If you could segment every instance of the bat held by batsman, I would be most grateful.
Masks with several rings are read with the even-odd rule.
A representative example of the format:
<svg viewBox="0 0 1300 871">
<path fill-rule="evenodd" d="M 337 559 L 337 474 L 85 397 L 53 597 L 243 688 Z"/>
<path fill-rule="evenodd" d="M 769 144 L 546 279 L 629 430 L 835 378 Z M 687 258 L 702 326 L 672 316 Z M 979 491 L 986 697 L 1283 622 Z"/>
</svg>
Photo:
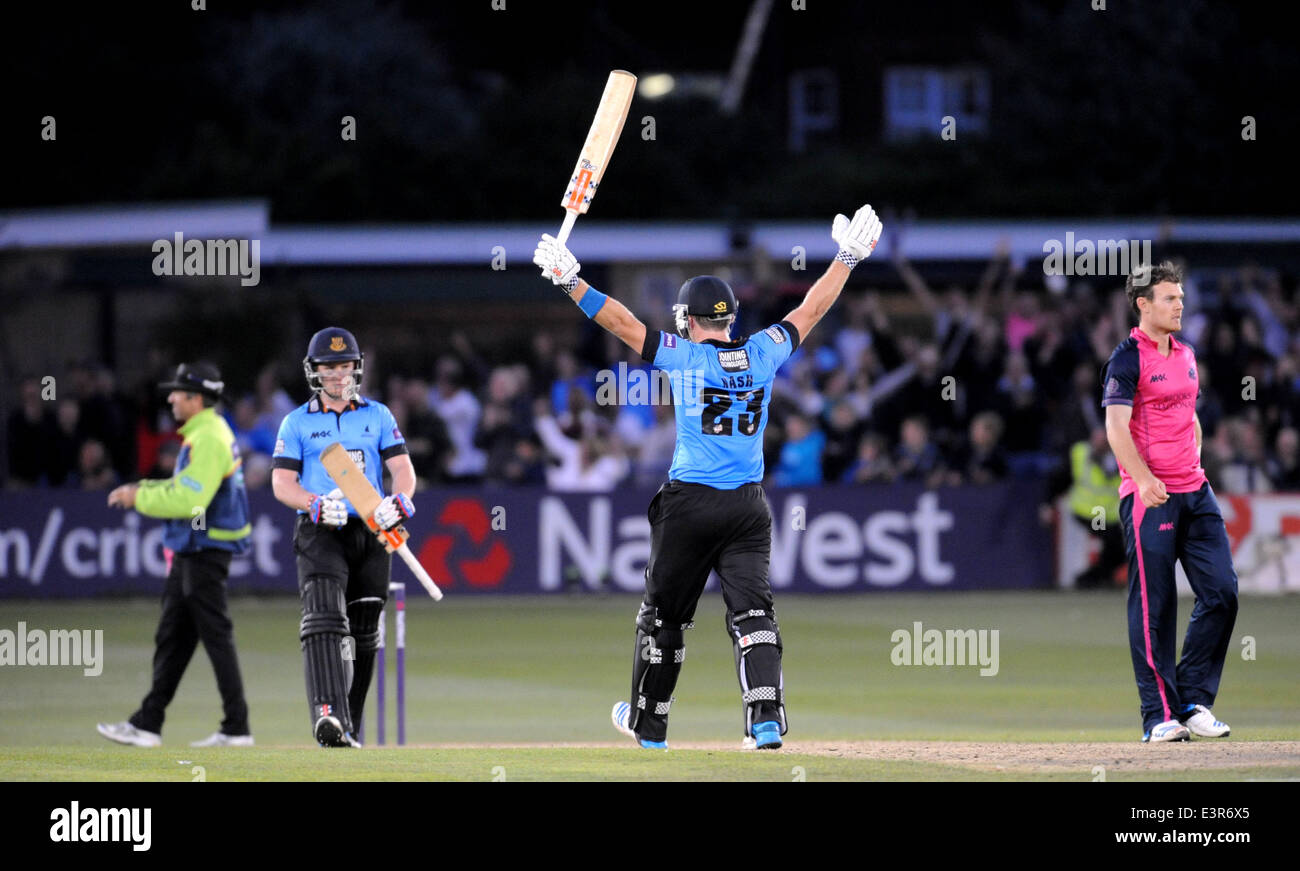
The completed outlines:
<svg viewBox="0 0 1300 871">
<path fill-rule="evenodd" d="M 435 601 L 442 600 L 443 593 L 421 565 L 406 543 L 410 533 L 399 522 L 387 530 L 376 520 L 385 501 L 340 443 L 333 443 L 320 454 L 321 463 L 347 499 L 389 552 L 397 554 L 407 565 Z M 409 499 L 403 496 L 411 515 L 415 509 Z M 394 509 L 400 514 L 403 509 L 395 505 Z"/>
</svg>

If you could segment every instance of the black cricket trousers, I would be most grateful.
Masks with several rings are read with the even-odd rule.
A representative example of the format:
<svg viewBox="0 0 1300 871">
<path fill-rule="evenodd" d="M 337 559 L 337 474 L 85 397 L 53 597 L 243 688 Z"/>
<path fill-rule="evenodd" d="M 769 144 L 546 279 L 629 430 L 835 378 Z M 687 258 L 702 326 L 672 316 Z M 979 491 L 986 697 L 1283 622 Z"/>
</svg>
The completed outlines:
<svg viewBox="0 0 1300 871">
<path fill-rule="evenodd" d="M 200 640 L 213 665 L 224 714 L 219 731 L 229 735 L 250 734 L 248 713 L 227 602 L 226 580 L 232 555 L 229 551 L 206 549 L 191 553 L 175 553 L 164 587 L 161 618 L 156 632 L 152 687 L 130 721 L 136 728 L 155 733 L 161 732 L 167 706 L 171 701 Z"/>
</svg>

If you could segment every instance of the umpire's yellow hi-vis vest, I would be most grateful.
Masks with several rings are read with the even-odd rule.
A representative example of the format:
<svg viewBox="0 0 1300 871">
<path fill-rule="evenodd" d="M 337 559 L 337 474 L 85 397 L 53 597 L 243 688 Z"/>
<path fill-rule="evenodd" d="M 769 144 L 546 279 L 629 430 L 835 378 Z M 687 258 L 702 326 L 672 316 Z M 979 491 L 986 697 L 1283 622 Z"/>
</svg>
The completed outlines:
<svg viewBox="0 0 1300 871">
<path fill-rule="evenodd" d="M 163 540 L 164 546 L 180 553 L 209 549 L 228 550 L 238 555 L 248 552 L 251 529 L 248 503 L 238 446 L 229 425 L 211 408 L 205 408 L 181 425 L 179 432 L 184 439 L 172 479 L 141 480 L 134 507 L 143 515 L 166 519 Z"/>
</svg>

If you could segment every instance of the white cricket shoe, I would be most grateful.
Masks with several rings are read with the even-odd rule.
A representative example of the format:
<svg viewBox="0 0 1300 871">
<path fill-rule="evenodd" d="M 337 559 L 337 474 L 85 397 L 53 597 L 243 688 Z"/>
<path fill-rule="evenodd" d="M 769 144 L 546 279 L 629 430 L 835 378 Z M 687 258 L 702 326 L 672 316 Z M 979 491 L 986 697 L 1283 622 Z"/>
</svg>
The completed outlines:
<svg viewBox="0 0 1300 871">
<path fill-rule="evenodd" d="M 666 742 L 657 742 L 639 738 L 629 725 L 631 707 L 628 702 L 620 701 L 615 703 L 611 711 L 611 720 L 615 729 L 621 733 L 633 739 L 643 749 L 669 750 Z"/>
<path fill-rule="evenodd" d="M 1198 704 L 1191 707 L 1190 711 L 1185 711 L 1181 718 L 1184 725 L 1196 736 L 1213 738 L 1230 736 L 1230 726 L 1216 719 L 1208 707 Z"/>
<path fill-rule="evenodd" d="M 97 723 L 97 731 L 106 738 L 120 744 L 144 747 L 156 747 L 161 745 L 161 738 L 160 734 L 138 729 L 129 722 L 125 721 L 117 723 Z"/>
<path fill-rule="evenodd" d="M 1189 729 L 1176 719 L 1162 722 L 1158 724 L 1145 734 L 1142 740 L 1146 743 L 1186 741 L 1190 739 Z"/>
<path fill-rule="evenodd" d="M 224 746 L 235 747 L 249 747 L 254 746 L 254 739 L 252 735 L 229 735 L 218 731 L 204 739 L 189 743 L 191 747 L 220 747 Z"/>
</svg>

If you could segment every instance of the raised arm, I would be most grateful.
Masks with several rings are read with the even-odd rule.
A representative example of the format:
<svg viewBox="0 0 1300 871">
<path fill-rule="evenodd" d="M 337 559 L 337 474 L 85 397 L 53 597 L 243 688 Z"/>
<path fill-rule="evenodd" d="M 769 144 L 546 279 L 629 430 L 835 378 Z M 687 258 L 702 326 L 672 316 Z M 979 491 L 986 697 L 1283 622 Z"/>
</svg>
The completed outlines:
<svg viewBox="0 0 1300 871">
<path fill-rule="evenodd" d="M 789 313 L 786 318 L 798 331 L 802 342 L 836 301 L 853 267 L 872 253 L 880 237 L 882 225 L 870 206 L 865 204 L 855 214 L 852 220 L 841 214 L 836 216 L 833 222 L 831 236 L 841 246 L 835 260 L 809 290 L 800 306 Z"/>
<path fill-rule="evenodd" d="M 543 276 L 566 292 L 585 314 L 637 352 L 642 350 L 646 335 L 646 326 L 622 304 L 591 287 L 586 281 L 578 277 L 580 264 L 564 244 L 547 234 L 542 236 L 533 259 L 540 268 Z"/>
</svg>

